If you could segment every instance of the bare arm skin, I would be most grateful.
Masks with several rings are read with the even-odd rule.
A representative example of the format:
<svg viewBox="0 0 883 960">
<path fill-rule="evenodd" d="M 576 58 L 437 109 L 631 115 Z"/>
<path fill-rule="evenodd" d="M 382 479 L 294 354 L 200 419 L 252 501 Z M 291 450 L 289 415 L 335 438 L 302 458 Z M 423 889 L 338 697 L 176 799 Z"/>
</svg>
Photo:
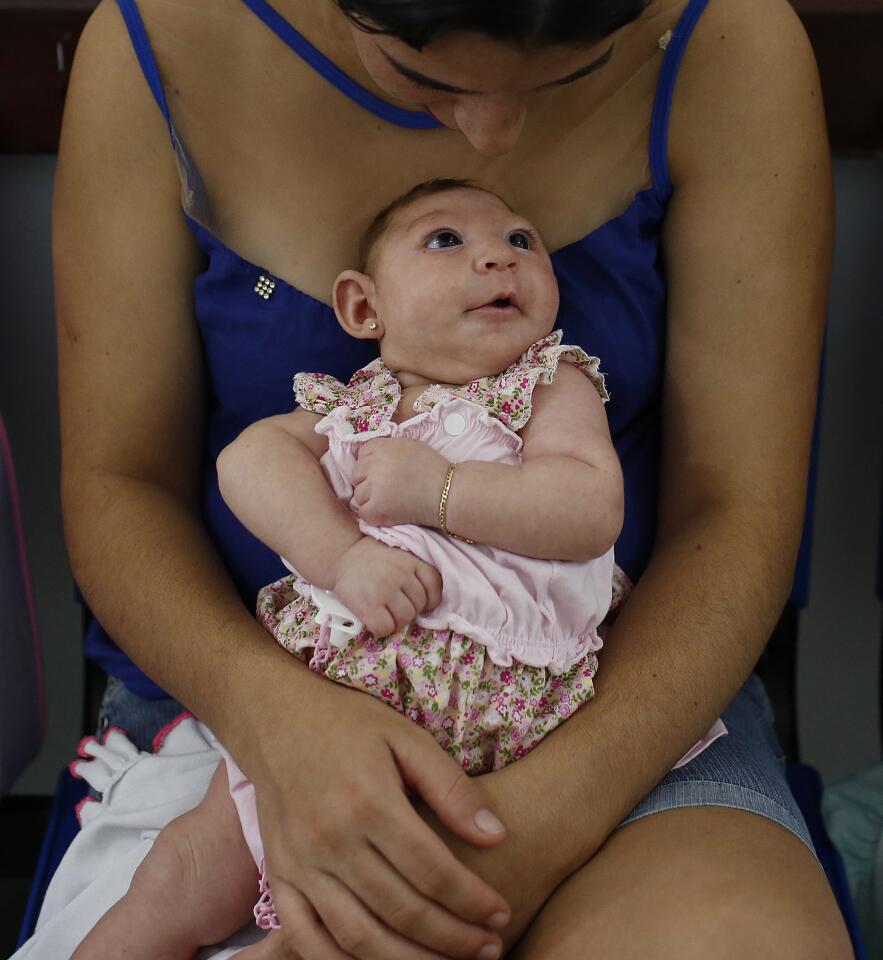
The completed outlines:
<svg viewBox="0 0 883 960">
<path fill-rule="evenodd" d="M 452 956 L 470 956 L 496 937 L 480 924 L 507 906 L 497 892 L 458 862 L 441 840 L 415 816 L 404 787 L 421 793 L 449 826 L 479 845 L 498 844 L 505 834 L 482 832 L 473 817 L 485 805 L 482 789 L 420 728 L 376 701 L 323 679 L 278 647 L 242 604 L 198 517 L 204 372 L 193 310 L 193 282 L 202 259 L 180 212 L 180 189 L 166 127 L 140 71 L 116 6 L 105 1 L 93 15 L 79 43 L 67 103 L 57 173 L 53 237 L 57 307 L 65 530 L 74 576 L 101 622 L 136 664 L 213 728 L 255 783 L 268 863 L 282 924 L 305 938 L 315 917 L 304 904 L 325 874 L 345 873 L 339 884 L 365 900 L 370 914 L 353 930 L 354 910 L 332 919 L 379 945 L 383 956 L 436 957 L 416 944 L 426 943 Z M 392 885 L 401 893 L 398 902 L 376 898 Z M 338 769 L 327 757 L 350 755 L 354 757 Z M 293 736 L 292 732 L 314 727 L 311 737 Z"/>
<path fill-rule="evenodd" d="M 113 5 L 104 4 L 88 23 L 74 67 L 60 147 L 53 216 L 62 440 L 62 490 L 66 540 L 77 582 L 111 634 L 119 639 L 140 667 L 219 731 L 225 724 L 214 707 L 218 688 L 233 696 L 220 663 L 236 648 L 270 665 L 280 659 L 242 607 L 198 519 L 199 445 L 193 440 L 203 430 L 203 372 L 192 302 L 192 285 L 202 260 L 179 207 L 180 186 L 166 126 L 141 76 L 131 67 L 132 52 Z M 199 647 L 210 637 L 223 648 L 215 667 L 199 665 Z M 183 634 L 188 638 L 164 650 L 160 637 Z"/>
<path fill-rule="evenodd" d="M 586 560 L 603 555 L 614 543 L 621 529 L 623 514 L 622 476 L 600 397 L 591 382 L 573 366 L 563 362 L 552 385 L 538 385 L 534 392 L 532 415 L 521 434 L 523 464 L 518 468 L 474 460 L 458 465 L 448 508 L 447 527 L 474 540 L 533 557 L 564 560 Z"/>
<path fill-rule="evenodd" d="M 600 556 L 609 550 L 621 530 L 623 514 L 622 476 L 600 397 L 590 381 L 566 361 L 560 364 L 554 383 L 535 387 L 531 417 L 521 434 L 523 463 L 516 465 L 474 460 L 457 463 L 447 502 L 446 528 L 457 535 L 524 555 L 545 559 L 580 561 Z M 354 470 L 355 499 L 365 520 L 379 524 L 412 523 L 439 528 L 439 503 L 449 462 L 426 444 L 405 438 L 380 438 L 367 442 Z"/>
<path fill-rule="evenodd" d="M 347 507 L 333 492 L 318 462 L 327 449 L 327 440 L 313 430 L 320 416 L 298 408 L 291 413 L 259 421 L 249 427 L 220 453 L 217 463 L 220 489 L 225 501 L 244 525 L 265 544 L 288 560 L 310 582 L 324 589 L 333 589 L 338 565 L 342 555 L 362 537 L 355 519 Z"/>
<path fill-rule="evenodd" d="M 709 6 L 686 55 L 672 116 L 670 159 L 675 186 L 664 234 L 670 288 L 660 527 L 653 557 L 600 654 L 595 699 L 520 761 L 487 777 L 517 842 L 494 851 L 473 852 L 451 843 L 466 862 L 478 862 L 488 878 L 519 878 L 500 887 L 512 899 L 515 918 L 506 935 L 510 943 L 534 915 L 551 888 L 590 859 L 616 825 L 720 715 L 754 667 L 788 595 L 800 536 L 832 246 L 832 186 L 818 75 L 808 41 L 792 9 L 784 2 L 748 1 Z"/>
<path fill-rule="evenodd" d="M 439 605 L 443 583 L 436 568 L 405 551 L 393 548 L 362 534 L 347 504 L 336 496 L 319 463 L 328 446 L 327 439 L 313 430 L 320 416 L 299 408 L 288 414 L 267 418 L 251 425 L 220 453 L 217 464 L 222 497 L 248 530 L 291 563 L 310 583 L 330 591 L 361 620 L 370 633 L 381 638 L 405 627 L 420 613 Z"/>
</svg>

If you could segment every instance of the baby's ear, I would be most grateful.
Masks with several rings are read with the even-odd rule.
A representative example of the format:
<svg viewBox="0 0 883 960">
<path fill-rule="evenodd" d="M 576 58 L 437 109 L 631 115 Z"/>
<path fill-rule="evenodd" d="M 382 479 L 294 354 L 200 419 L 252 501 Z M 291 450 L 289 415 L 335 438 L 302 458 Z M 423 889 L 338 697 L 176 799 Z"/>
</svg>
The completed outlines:
<svg viewBox="0 0 883 960">
<path fill-rule="evenodd" d="M 352 336 L 361 339 L 381 339 L 384 331 L 372 305 L 375 292 L 374 282 L 368 275 L 354 270 L 345 270 L 336 279 L 332 293 L 332 304 L 338 320 L 343 329 Z"/>
</svg>

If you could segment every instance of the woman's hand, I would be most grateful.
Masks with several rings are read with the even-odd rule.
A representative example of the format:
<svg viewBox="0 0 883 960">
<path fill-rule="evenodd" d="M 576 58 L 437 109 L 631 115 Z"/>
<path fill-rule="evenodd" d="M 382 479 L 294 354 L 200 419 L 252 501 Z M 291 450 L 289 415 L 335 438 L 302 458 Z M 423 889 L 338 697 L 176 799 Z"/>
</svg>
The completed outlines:
<svg viewBox="0 0 883 960">
<path fill-rule="evenodd" d="M 442 592 L 442 579 L 436 568 L 404 550 L 383 544 L 369 536 L 364 536 L 345 552 L 337 563 L 333 589 L 335 597 L 358 617 L 372 635 L 382 637 L 402 629 L 424 611 L 434 609 L 440 603 Z"/>
<path fill-rule="evenodd" d="M 357 459 L 353 473 L 354 499 L 362 519 L 375 525 L 391 525 L 409 523 L 433 526 L 437 518 L 438 505 L 449 463 L 426 442 L 398 437 L 379 437 L 366 442 L 358 448 Z"/>
<path fill-rule="evenodd" d="M 560 833 L 560 827 L 545 825 L 536 815 L 536 804 L 544 802 L 541 797 L 529 797 L 529 780 L 522 785 L 514 784 L 510 776 L 512 766 L 477 779 L 486 797 L 506 821 L 510 841 L 491 848 L 477 848 L 466 843 L 446 828 L 430 808 L 417 797 L 413 801 L 416 811 L 436 831 L 459 861 L 473 871 L 507 899 L 511 912 L 511 920 L 501 931 L 505 955 L 530 925 L 554 890 L 566 879 L 569 870 L 560 866 L 563 862 L 552 850 L 550 829 Z"/>
<path fill-rule="evenodd" d="M 432 960 L 477 957 L 484 947 L 502 948 L 500 936 L 486 925 L 498 913 L 497 926 L 504 926 L 510 916 L 507 901 L 463 864 L 412 807 L 409 792 L 419 796 L 440 823 L 466 846 L 494 847 L 505 837 L 502 828 L 496 830 L 479 780 L 471 779 L 436 743 L 431 735 L 374 698 L 316 677 L 316 690 L 303 710 L 279 703 L 278 736 L 264 744 L 262 769 L 252 769 L 269 879 L 281 928 L 255 950 L 253 957 L 298 957 L 304 960 Z M 296 726 L 301 728 L 296 737 L 286 735 Z"/>
</svg>

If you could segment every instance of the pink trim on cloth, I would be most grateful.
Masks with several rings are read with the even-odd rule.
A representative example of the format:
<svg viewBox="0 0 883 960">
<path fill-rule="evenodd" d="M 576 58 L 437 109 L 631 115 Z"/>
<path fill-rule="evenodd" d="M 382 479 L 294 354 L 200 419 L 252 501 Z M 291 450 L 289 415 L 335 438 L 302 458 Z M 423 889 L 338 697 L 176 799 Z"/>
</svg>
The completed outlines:
<svg viewBox="0 0 883 960">
<path fill-rule="evenodd" d="M 87 753 L 85 748 L 87 743 L 94 742 L 102 746 L 106 746 L 106 741 L 111 732 L 117 732 L 128 738 L 128 733 L 122 728 L 115 725 L 110 725 L 102 734 L 100 739 L 94 735 L 87 735 L 81 738 L 76 749 L 77 758 L 68 764 L 67 769 L 72 776 L 77 779 L 83 779 L 81 775 L 77 772 L 76 767 L 81 761 L 90 761 L 94 758 L 92 754 Z"/>
<path fill-rule="evenodd" d="M 75 807 L 75 813 L 80 829 L 83 826 L 81 812 L 86 805 L 90 803 L 101 803 L 97 798 L 87 795 L 78 802 Z"/>
<path fill-rule="evenodd" d="M 261 929 L 267 931 L 281 927 L 276 913 L 271 891 L 267 880 L 265 864 L 263 861 L 260 866 L 260 876 L 259 883 L 260 897 L 253 909 L 256 925 Z"/>
<path fill-rule="evenodd" d="M 722 736 L 728 734 L 728 730 L 722 720 L 718 718 L 706 735 L 702 738 L 674 765 L 673 770 L 682 767 L 700 754 L 716 740 Z"/>
<path fill-rule="evenodd" d="M 19 562 L 30 624 L 38 698 L 41 738 L 45 737 L 46 727 L 46 709 L 43 670 L 35 602 L 32 588 L 25 544 L 20 498 L 15 473 L 11 447 L 3 418 L 0 415 L 0 449 L 5 466 L 15 528 L 19 557 Z"/>
<path fill-rule="evenodd" d="M 155 736 L 152 744 L 153 752 L 158 753 L 162 747 L 167 736 L 183 721 L 194 716 L 191 712 L 186 710 L 175 716 L 172 720 L 159 730 Z"/>
</svg>

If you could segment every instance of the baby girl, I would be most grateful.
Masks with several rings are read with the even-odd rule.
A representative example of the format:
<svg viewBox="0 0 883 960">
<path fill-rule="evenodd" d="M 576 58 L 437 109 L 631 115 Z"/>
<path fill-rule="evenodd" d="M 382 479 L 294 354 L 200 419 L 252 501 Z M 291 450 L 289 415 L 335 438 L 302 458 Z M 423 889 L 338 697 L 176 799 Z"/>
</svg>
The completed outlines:
<svg viewBox="0 0 883 960">
<path fill-rule="evenodd" d="M 470 775 L 494 771 L 521 757 L 593 696 L 601 623 L 624 592 L 625 578 L 614 566 L 613 549 L 624 515 L 622 478 L 603 407 L 608 397 L 599 361 L 554 331 L 559 295 L 550 259 L 535 228 L 494 194 L 465 181 L 437 180 L 416 187 L 381 211 L 365 235 L 361 271 L 345 270 L 336 280 L 331 298 L 338 321 L 351 336 L 378 340 L 381 356 L 343 383 L 323 374 L 299 373 L 294 378 L 296 410 L 252 425 L 219 456 L 218 467 L 223 497 L 247 528 L 284 557 L 292 574 L 265 588 L 258 596 L 258 615 L 280 644 L 329 679 L 378 697 L 430 732 Z M 265 930 L 278 925 L 267 880 L 251 785 L 226 753 L 228 785 L 215 776 L 198 815 L 226 822 L 217 812 L 235 807 L 253 862 L 236 863 L 236 844 L 217 878 Z M 129 946 L 133 918 L 151 896 L 150 884 L 133 882 L 132 890 L 103 919 L 75 954 L 76 960 L 103 956 L 125 944 L 133 956 L 191 957 L 213 928 L 211 917 L 175 916 Z M 723 731 L 719 724 L 678 763 L 685 763 Z M 238 892 L 259 870 L 260 898 Z M 521 504 L 535 502 L 545 493 L 544 509 L 525 513 Z M 164 899 L 178 878 L 168 875 Z"/>
</svg>

